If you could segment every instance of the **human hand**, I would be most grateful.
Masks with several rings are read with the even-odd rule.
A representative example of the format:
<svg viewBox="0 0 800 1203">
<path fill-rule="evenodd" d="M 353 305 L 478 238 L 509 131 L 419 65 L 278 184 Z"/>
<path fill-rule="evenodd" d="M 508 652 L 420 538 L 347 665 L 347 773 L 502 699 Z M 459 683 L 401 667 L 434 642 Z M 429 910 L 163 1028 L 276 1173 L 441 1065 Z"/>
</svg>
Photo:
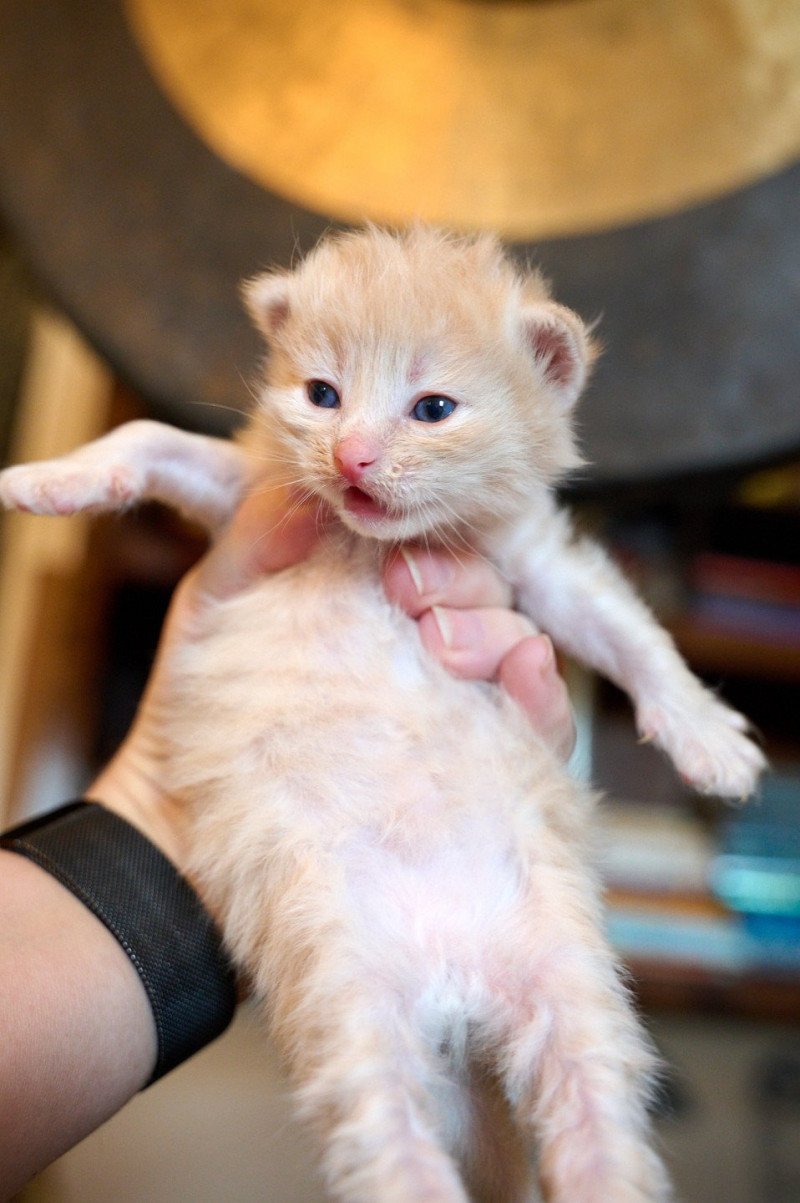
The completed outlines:
<svg viewBox="0 0 800 1203">
<path fill-rule="evenodd" d="M 180 649 L 198 637 L 207 608 L 243 590 L 262 575 L 280 570 L 302 560 L 313 549 L 327 520 L 320 508 L 291 508 L 286 499 L 259 492 L 244 501 L 226 532 L 179 584 L 168 613 L 155 663 L 132 729 L 107 767 L 101 772 L 88 793 L 141 829 L 181 869 L 185 863 L 183 806 L 162 788 L 170 748 L 165 744 L 166 716 L 175 704 L 173 668 Z M 422 643 L 457 677 L 494 680 L 516 700 L 544 740 L 565 760 L 574 744 L 574 727 L 566 689 L 558 674 L 552 645 L 547 637 L 536 633 L 526 618 L 510 609 L 511 592 L 489 564 L 476 557 L 458 560 L 444 553 L 407 547 L 389 557 L 384 571 L 384 587 L 388 597 L 418 621 Z"/>
<path fill-rule="evenodd" d="M 537 632 L 528 618 L 512 609 L 512 590 L 488 562 L 478 557 L 457 558 L 448 553 L 406 546 L 389 558 L 384 571 L 384 587 L 388 598 L 417 620 L 423 645 L 454 675 L 468 679 L 496 681 L 522 708 L 532 726 L 561 759 L 567 761 L 575 745 L 575 724 L 567 690 L 558 670 L 553 645 L 548 636 Z"/>
</svg>

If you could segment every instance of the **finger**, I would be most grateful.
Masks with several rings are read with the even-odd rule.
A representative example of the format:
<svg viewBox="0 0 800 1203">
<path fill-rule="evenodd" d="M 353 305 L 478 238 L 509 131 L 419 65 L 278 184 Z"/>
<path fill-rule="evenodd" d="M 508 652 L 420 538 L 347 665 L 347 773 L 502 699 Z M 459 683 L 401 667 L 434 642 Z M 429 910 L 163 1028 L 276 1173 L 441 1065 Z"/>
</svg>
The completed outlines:
<svg viewBox="0 0 800 1203">
<path fill-rule="evenodd" d="M 418 626 L 421 641 L 453 675 L 471 679 L 493 680 L 497 677 L 501 663 L 514 646 L 534 632 L 532 625 L 524 616 L 514 611 L 502 608 L 456 609 L 436 606 L 421 616 Z"/>
<path fill-rule="evenodd" d="M 458 611 L 438 608 L 423 615 L 419 623 L 420 636 L 425 645 L 453 675 L 473 679 L 496 680 L 522 708 L 531 724 L 545 742 L 565 762 L 574 748 L 576 733 L 573 714 L 567 689 L 559 674 L 552 642 L 546 635 L 535 634 L 529 622 L 520 615 L 504 610 Z"/>
<path fill-rule="evenodd" d="M 246 498 L 237 511 L 230 525 L 216 544 L 211 548 L 198 567 L 195 585 L 206 596 L 220 600 L 234 595 L 264 574 L 278 571 L 302 560 L 315 545 L 325 524 L 327 516 L 316 502 L 302 504 L 284 492 L 272 489 L 259 491 Z"/>
<path fill-rule="evenodd" d="M 530 636 L 516 644 L 502 660 L 497 674 L 498 682 L 523 709 L 532 725 L 545 742 L 564 761 L 568 760 L 575 746 L 576 730 L 574 717 L 567 688 L 558 670 L 552 644 L 547 635 Z"/>
<path fill-rule="evenodd" d="M 459 558 L 442 551 L 430 551 L 415 547 L 404 546 L 387 558 L 383 574 L 384 589 L 388 598 L 415 619 L 435 605 L 460 608 L 487 607 L 508 607 L 511 603 L 511 588 L 488 562 L 476 556 Z"/>
</svg>

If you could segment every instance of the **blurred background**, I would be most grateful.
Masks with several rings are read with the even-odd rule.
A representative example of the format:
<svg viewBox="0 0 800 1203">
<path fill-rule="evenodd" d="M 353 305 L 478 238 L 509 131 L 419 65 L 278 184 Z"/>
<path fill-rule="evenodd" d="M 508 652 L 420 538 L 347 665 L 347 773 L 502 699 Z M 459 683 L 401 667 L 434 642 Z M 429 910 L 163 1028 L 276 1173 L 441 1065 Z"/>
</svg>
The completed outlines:
<svg viewBox="0 0 800 1203">
<path fill-rule="evenodd" d="M 800 1203 L 800 184 L 800 9 L 761 0 L 683 0 L 645 5 L 632 0 L 341 0 L 41 0 L 0 5 L 0 459 L 4 463 L 57 455 L 130 417 L 150 415 L 193 429 L 226 434 L 242 419 L 261 351 L 237 303 L 237 281 L 270 264 L 287 264 L 332 225 L 419 217 L 460 229 L 496 228 L 521 260 L 541 263 L 559 298 L 598 324 L 605 353 L 579 412 L 588 465 L 563 491 L 584 523 L 608 541 L 700 675 L 755 721 L 772 765 L 759 800 L 732 809 L 689 793 L 652 749 L 637 745 L 629 705 L 609 687 L 570 669 L 582 725 L 578 764 L 606 791 L 600 844 L 612 936 L 629 968 L 640 1005 L 667 1067 L 657 1118 L 667 1160 L 685 1203 Z M 4 517 L 0 555 L 0 795 L 4 824 L 74 796 L 118 743 L 134 710 L 173 585 L 203 548 L 196 534 L 156 507 L 105 522 Z M 31 1185 L 23 1199 L 64 1203 L 322 1199 L 303 1138 L 291 1121 L 279 1068 L 247 1007 L 227 1035 L 145 1094 Z"/>
</svg>

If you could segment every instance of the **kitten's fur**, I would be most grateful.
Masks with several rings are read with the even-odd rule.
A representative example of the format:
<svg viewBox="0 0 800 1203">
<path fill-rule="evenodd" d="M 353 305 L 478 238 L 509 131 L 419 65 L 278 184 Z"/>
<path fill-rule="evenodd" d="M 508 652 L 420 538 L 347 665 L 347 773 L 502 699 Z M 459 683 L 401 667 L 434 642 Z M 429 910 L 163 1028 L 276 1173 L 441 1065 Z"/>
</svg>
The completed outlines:
<svg viewBox="0 0 800 1203">
<path fill-rule="evenodd" d="M 247 286 L 248 304 L 271 346 L 265 386 L 252 421 L 236 445 L 143 422 L 124 427 L 61 461 L 9 469 L 0 478 L 4 504 L 49 513 L 118 506 L 146 496 L 168 501 L 215 530 L 227 520 L 245 490 L 285 480 L 325 500 L 339 520 L 309 559 L 220 604 L 206 618 L 206 638 L 183 655 L 181 710 L 169 717 L 176 755 L 164 785 L 185 800 L 192 822 L 192 870 L 219 916 L 236 962 L 252 976 L 292 1079 L 299 1112 L 320 1134 L 323 1167 L 332 1197 L 352 1203 L 453 1203 L 470 1197 L 509 1203 L 531 1197 L 526 1147 L 537 1138 L 541 1187 L 550 1203 L 650 1203 L 670 1197 L 662 1168 L 648 1141 L 644 1099 L 652 1061 L 602 932 L 599 897 L 583 851 L 591 801 L 497 688 L 453 679 L 422 649 L 413 622 L 385 601 L 378 575 L 387 542 L 413 538 L 481 551 L 514 583 L 519 606 L 565 650 L 617 681 L 634 700 L 638 725 L 700 789 L 739 797 L 750 793 L 764 761 L 743 733 L 745 724 L 692 677 L 666 636 L 597 546 L 576 538 L 553 498 L 551 483 L 579 462 L 569 421 L 593 352 L 580 319 L 552 302 L 539 277 L 521 278 L 490 237 L 456 240 L 420 227 L 398 235 L 374 229 L 327 239 L 292 273 L 270 273 Z M 458 401 L 454 414 L 435 424 L 413 420 L 415 400 L 432 393 Z M 341 394 L 339 408 L 319 408 L 307 396 L 308 380 L 324 380 Z"/>
</svg>

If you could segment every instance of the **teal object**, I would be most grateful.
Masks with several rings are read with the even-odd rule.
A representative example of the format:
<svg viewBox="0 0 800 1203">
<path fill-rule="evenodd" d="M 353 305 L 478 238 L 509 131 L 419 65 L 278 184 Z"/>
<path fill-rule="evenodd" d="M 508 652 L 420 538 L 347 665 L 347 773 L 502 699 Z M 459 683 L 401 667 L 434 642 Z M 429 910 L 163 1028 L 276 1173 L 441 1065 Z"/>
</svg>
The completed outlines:
<svg viewBox="0 0 800 1203">
<path fill-rule="evenodd" d="M 721 850 L 712 867 L 711 883 L 714 893 L 729 909 L 742 915 L 750 934 L 765 941 L 800 945 L 800 774 L 796 776 L 772 776 L 765 782 L 762 798 L 727 821 L 724 829 Z"/>
</svg>

